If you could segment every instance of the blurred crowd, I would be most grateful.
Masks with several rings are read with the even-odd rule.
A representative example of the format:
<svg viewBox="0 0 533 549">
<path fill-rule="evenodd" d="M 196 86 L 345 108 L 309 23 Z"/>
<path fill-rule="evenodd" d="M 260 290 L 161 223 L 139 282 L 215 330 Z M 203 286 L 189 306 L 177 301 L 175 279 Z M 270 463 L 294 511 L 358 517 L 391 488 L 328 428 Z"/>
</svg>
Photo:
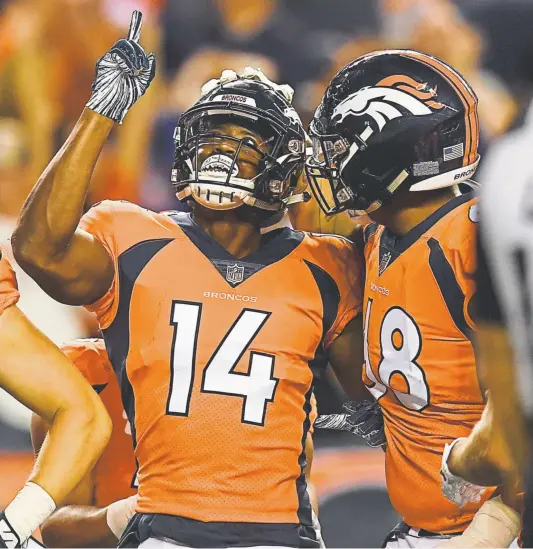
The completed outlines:
<svg viewBox="0 0 533 549">
<path fill-rule="evenodd" d="M 173 131 L 178 115 L 197 99 L 201 85 L 227 68 L 242 70 L 245 66 L 260 67 L 270 78 L 295 88 L 295 105 L 307 124 L 331 76 L 346 63 L 364 53 L 382 48 L 412 48 L 440 57 L 464 74 L 479 96 L 482 133 L 482 155 L 491 155 L 491 146 L 510 130 L 521 125 L 533 93 L 533 6 L 532 0 L 243 0 L 0 0 L 0 240 L 8 239 L 25 198 L 46 165 L 68 135 L 89 96 L 96 61 L 119 38 L 125 35 L 133 8 L 144 13 L 142 45 L 157 55 L 158 71 L 152 88 L 108 142 L 97 168 L 87 206 L 106 198 L 130 200 L 155 210 L 177 208 L 168 179 L 173 155 Z M 23 310 L 57 343 L 81 336 L 96 335 L 96 326 L 91 317 L 80 309 L 60 306 L 42 293 L 31 280 L 19 271 Z M 1 398 L 0 415 L 9 422 L 11 412 L 6 399 Z"/>
</svg>

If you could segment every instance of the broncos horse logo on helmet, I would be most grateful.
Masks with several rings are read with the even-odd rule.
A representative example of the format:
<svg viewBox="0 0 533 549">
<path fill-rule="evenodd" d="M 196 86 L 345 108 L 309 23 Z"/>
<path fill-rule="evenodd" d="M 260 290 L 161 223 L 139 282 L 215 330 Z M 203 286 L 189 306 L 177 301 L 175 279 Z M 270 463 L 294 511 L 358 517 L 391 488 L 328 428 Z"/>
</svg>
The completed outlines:
<svg viewBox="0 0 533 549">
<path fill-rule="evenodd" d="M 370 213 L 390 201 L 399 188 L 408 188 L 413 191 L 429 190 L 453 185 L 461 182 L 473 175 L 479 161 L 477 99 L 473 91 L 460 75 L 443 62 L 430 56 L 407 50 L 389 50 L 366 55 L 349 64 L 334 77 L 327 90 L 310 126 L 309 132 L 313 145 L 313 154 L 305 163 L 312 189 L 322 209 L 329 215 L 348 209 L 361 213 Z M 330 183 L 332 202 L 323 191 L 322 182 L 325 178 Z"/>
<path fill-rule="evenodd" d="M 418 116 L 429 115 L 435 110 L 440 110 L 446 106 L 433 100 L 437 90 L 424 91 L 428 87 L 427 83 L 419 85 L 416 81 L 406 76 L 397 75 L 387 78 L 377 83 L 376 87 L 366 87 L 350 95 L 334 109 L 332 118 L 338 123 L 342 122 L 348 115 L 359 116 L 369 115 L 381 131 L 387 122 L 402 116 L 403 111 L 407 111 L 413 115 Z M 394 83 L 401 84 L 395 87 L 389 87 Z"/>
</svg>

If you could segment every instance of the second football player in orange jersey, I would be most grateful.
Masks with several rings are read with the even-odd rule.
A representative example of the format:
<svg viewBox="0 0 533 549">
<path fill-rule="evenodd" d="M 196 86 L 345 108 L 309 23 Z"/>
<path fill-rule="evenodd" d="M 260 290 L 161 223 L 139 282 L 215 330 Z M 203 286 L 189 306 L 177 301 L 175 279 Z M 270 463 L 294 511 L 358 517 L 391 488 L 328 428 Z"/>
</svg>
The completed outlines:
<svg viewBox="0 0 533 549">
<path fill-rule="evenodd" d="M 132 427 L 139 470 L 138 512 L 122 542 L 141 543 L 161 537 L 185 546 L 318 546 L 305 473 L 313 384 L 329 359 L 341 381 L 354 397 L 361 396 L 356 364 L 363 347 L 360 332 L 361 289 L 360 262 L 349 241 L 336 237 L 310 235 L 287 228 L 261 235 L 261 226 L 292 202 L 303 199 L 296 187 L 304 162 L 305 133 L 286 89 L 264 81 L 257 72 L 252 78 L 225 73 L 222 80 L 209 83 L 198 102 L 181 116 L 176 132 L 176 153 L 172 176 L 179 199 L 191 201 L 192 213 L 154 213 L 125 202 L 105 202 L 91 209 L 79 223 L 92 171 L 113 123 L 110 110 L 93 111 L 108 95 L 94 96 L 71 137 L 32 193 L 16 231 L 14 248 L 21 263 L 47 291 L 62 301 L 89 306 L 97 314 L 112 365 L 119 378 L 124 406 Z M 126 55 L 126 61 L 116 66 L 117 77 L 138 86 L 146 84 L 142 72 L 131 74 L 123 68 L 148 61 L 134 38 L 116 45 L 109 57 Z"/>
<path fill-rule="evenodd" d="M 93 470 L 67 499 L 64 504 L 41 528 L 43 539 L 46 545 L 53 547 L 115 547 L 118 541 L 112 530 L 119 534 L 114 526 L 114 517 L 118 515 L 118 522 L 123 518 L 122 530 L 126 525 L 127 513 L 133 514 L 136 493 L 135 480 L 136 468 L 131 431 L 123 410 L 119 386 L 113 369 L 109 361 L 103 340 L 81 339 L 60 347 L 74 365 L 84 376 L 101 398 L 111 419 L 113 426 L 111 438 L 104 452 Z M 38 454 L 48 431 L 48 424 L 35 414 L 32 419 L 31 431 L 32 441 L 36 454 Z M 111 505 L 127 498 L 132 498 L 117 505 Z"/>
<path fill-rule="evenodd" d="M 351 62 L 333 78 L 308 130 L 314 145 L 312 155 L 307 161 L 307 169 L 317 201 L 328 216 L 348 210 L 367 215 L 375 224 L 366 226 L 364 247 L 366 270 L 364 309 L 365 329 L 365 382 L 383 410 L 387 441 L 386 465 L 387 485 L 392 503 L 403 520 L 385 540 L 388 547 L 432 547 L 444 538 L 464 531 L 483 502 L 479 499 L 459 507 L 444 497 L 440 471 L 444 447 L 458 437 L 466 436 L 480 418 L 485 406 L 477 378 L 472 336 L 474 325 L 471 315 L 474 291 L 476 204 L 472 196 L 458 196 L 458 185 L 472 176 L 479 162 L 477 100 L 473 91 L 458 73 L 441 61 L 415 51 L 390 51 L 374 52 Z"/>
<path fill-rule="evenodd" d="M 365 379 L 370 391 L 382 407 L 386 424 L 387 444 L 386 474 L 390 499 L 407 524 L 435 532 L 448 533 L 459 531 L 469 523 L 479 505 L 473 503 L 461 508 L 446 499 L 441 492 L 440 466 L 443 441 L 466 436 L 481 416 L 484 404 L 478 381 L 472 342 L 473 324 L 470 314 L 475 285 L 468 274 L 474 272 L 475 214 L 476 200 L 467 194 L 449 201 L 403 238 L 396 240 L 384 226 L 371 225 L 366 228 L 365 342 L 367 347 Z M 426 487 L 426 497 L 405 499 L 405 493 L 411 486 Z"/>
</svg>

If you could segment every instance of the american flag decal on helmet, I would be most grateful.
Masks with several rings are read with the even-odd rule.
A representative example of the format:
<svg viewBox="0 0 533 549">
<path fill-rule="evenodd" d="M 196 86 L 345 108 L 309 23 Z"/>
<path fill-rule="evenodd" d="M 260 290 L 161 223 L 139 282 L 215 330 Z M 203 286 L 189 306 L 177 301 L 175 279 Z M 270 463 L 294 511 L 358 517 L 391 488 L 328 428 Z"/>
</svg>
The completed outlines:
<svg viewBox="0 0 533 549">
<path fill-rule="evenodd" d="M 450 161 L 455 159 L 460 158 L 464 155 L 464 146 L 463 142 L 458 144 L 454 145 L 443 149 L 443 157 L 444 161 Z"/>
</svg>

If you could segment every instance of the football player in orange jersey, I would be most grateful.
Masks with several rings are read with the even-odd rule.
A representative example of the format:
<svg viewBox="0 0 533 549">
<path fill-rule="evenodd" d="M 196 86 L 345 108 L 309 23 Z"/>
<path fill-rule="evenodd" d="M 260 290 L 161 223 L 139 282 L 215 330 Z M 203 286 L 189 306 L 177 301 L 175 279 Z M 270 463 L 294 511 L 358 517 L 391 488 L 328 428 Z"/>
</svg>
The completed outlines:
<svg viewBox="0 0 533 549">
<path fill-rule="evenodd" d="M 364 308 L 365 340 L 365 382 L 383 410 L 387 440 L 386 463 L 387 484 L 391 502 L 404 521 L 385 540 L 388 547 L 434 546 L 446 538 L 460 533 L 467 527 L 483 500 L 458 507 L 443 496 L 439 471 L 444 445 L 467 435 L 482 415 L 484 403 L 477 377 L 472 337 L 474 326 L 471 314 L 474 285 L 472 278 L 475 268 L 476 199 L 470 194 L 460 196 L 457 185 L 473 175 L 479 161 L 477 100 L 473 91 L 460 75 L 442 61 L 415 51 L 378 51 L 355 60 L 340 71 L 331 82 L 309 128 L 313 151 L 305 165 L 317 203 L 327 217 L 348 210 L 367 215 L 373 223 L 366 226 L 360 235 L 366 261 Z M 298 226 L 298 210 L 294 210 L 293 225 Z"/>
<path fill-rule="evenodd" d="M 62 302 L 86 305 L 97 314 L 110 359 L 119 378 L 124 406 L 131 424 L 139 470 L 139 497 L 135 515 L 121 542 L 154 545 L 174 542 L 189 547 L 262 545 L 319 547 L 304 471 L 314 375 L 319 375 L 328 359 L 346 390 L 356 398 L 362 394 L 357 364 L 362 351 L 360 262 L 350 242 L 342 238 L 312 235 L 285 228 L 261 236 L 261 224 L 292 202 L 304 198 L 295 189 L 304 163 L 305 131 L 291 104 L 288 89 L 263 81 L 258 72 L 248 77 L 227 73 L 207 86 L 198 102 L 181 116 L 176 132 L 176 153 L 172 176 L 179 199 L 192 201 L 193 213 L 155 213 L 126 202 L 103 202 L 82 217 L 83 205 L 95 164 L 110 131 L 146 89 L 153 74 L 153 63 L 138 44 L 139 26 L 133 23 L 129 39 L 121 41 L 98 62 L 92 98 L 64 147 L 47 168 L 24 207 L 12 241 L 17 259 L 45 290 Z"/>
<path fill-rule="evenodd" d="M 64 502 L 64 506 L 55 512 L 41 527 L 42 539 L 49 547 L 114 547 L 134 512 L 137 490 L 136 467 L 131 436 L 131 428 L 125 416 L 120 395 L 120 389 L 102 339 L 82 339 L 63 345 L 61 349 L 84 376 L 103 401 L 113 423 L 113 429 L 111 439 L 94 469 L 77 487 Z M 37 457 L 48 431 L 48 424 L 39 416 L 34 413 L 31 424 L 32 443 Z M 306 447 L 307 464 L 306 476 L 310 478 L 313 455 L 312 427 L 316 418 L 316 401 L 312 399 L 311 425 Z M 318 504 L 312 484 L 308 484 L 314 511 L 318 515 Z"/>
<path fill-rule="evenodd" d="M 0 250 L 0 386 L 16 398 L 48 421 L 51 426 L 50 434 L 26 484 L 16 497 L 0 515 L 0 547 L 21 547 L 40 524 L 45 521 L 91 468 L 98 458 L 108 440 L 110 432 L 109 419 L 102 404 L 88 385 L 61 353 L 45 336 L 32 325 L 17 306 L 19 295 L 14 271 Z"/>
<path fill-rule="evenodd" d="M 66 499 L 62 507 L 55 512 L 41 527 L 43 540 L 49 547 L 115 547 L 129 520 L 133 515 L 137 491 L 135 485 L 136 466 L 130 429 L 123 409 L 118 382 L 108 358 L 103 340 L 82 339 L 63 345 L 61 349 L 98 394 L 103 402 L 113 424 L 111 439 L 95 467 Z M 48 432 L 48 424 L 41 417 L 33 415 L 31 425 L 32 442 L 37 456 Z"/>
</svg>

